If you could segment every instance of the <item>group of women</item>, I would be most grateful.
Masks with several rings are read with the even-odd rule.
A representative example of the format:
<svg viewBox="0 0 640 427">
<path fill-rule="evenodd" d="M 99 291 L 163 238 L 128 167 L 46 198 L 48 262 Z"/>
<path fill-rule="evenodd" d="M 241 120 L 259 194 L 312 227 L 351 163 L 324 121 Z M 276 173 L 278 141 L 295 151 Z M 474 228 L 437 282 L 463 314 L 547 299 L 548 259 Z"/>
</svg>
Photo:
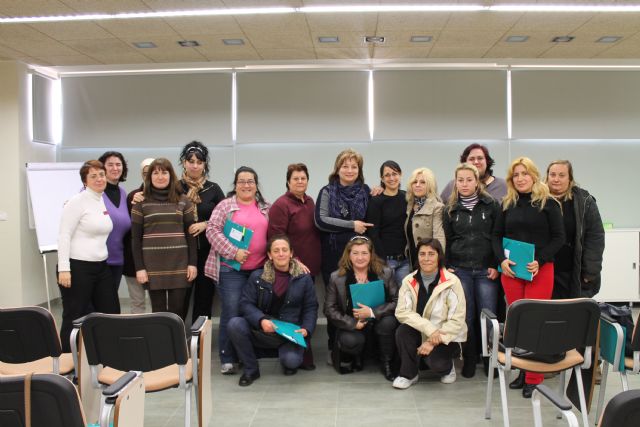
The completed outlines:
<svg viewBox="0 0 640 427">
<path fill-rule="evenodd" d="M 412 171 L 405 191 L 401 189 L 402 170 L 395 161 L 385 161 L 380 168 L 380 185 L 371 189 L 364 183 L 362 155 L 348 148 L 337 156 L 328 184 L 321 189 L 315 204 L 307 194 L 309 172 L 303 163 L 289 165 L 286 174 L 286 192 L 271 206 L 261 195 L 257 172 L 246 165 L 236 170 L 232 190 L 225 199 L 219 186 L 207 180 L 209 160 L 206 146 L 192 141 L 181 151 L 182 179 L 178 180 L 168 159 L 156 159 L 149 163 L 142 188 L 132 195 L 130 212 L 119 184 L 126 176 L 126 163 L 119 153 L 106 153 L 102 162 L 88 161 L 80 172 L 87 189 L 65 205 L 60 237 L 59 281 L 63 291 L 63 332 L 71 320 L 93 310 L 118 313 L 117 288 L 126 260 L 121 254 L 130 227 L 132 255 L 138 283 L 149 287 L 153 311 L 171 311 L 185 318 L 191 284 L 194 280 L 194 316 L 210 315 L 214 285 L 222 302 L 218 342 L 222 374 L 233 374 L 241 361 L 245 369 L 238 384 L 247 386 L 260 377 L 257 359 L 263 352 L 277 354 L 286 374 L 314 368 L 312 354 L 274 334 L 274 319 L 295 323 L 308 344 L 315 327 L 318 305 L 312 278 L 320 272 L 326 286 L 324 309 L 328 322 L 330 363 L 340 374 L 361 370 L 366 357 L 378 357 L 383 375 L 402 390 L 416 382 L 420 363 L 425 363 L 448 384 L 457 379 L 452 359 L 462 352 L 464 377 L 473 377 L 479 358 L 479 313 L 484 307 L 496 311 L 500 276 L 508 304 L 522 298 L 564 298 L 597 294 L 604 237 L 595 199 L 575 184 L 571 164 L 563 160 L 549 165 L 546 185 L 530 158 L 516 158 L 508 169 L 504 200 L 496 200 L 487 190 L 475 162 L 463 162 L 456 168 L 448 200 L 440 200 L 434 175 L 427 167 Z M 534 279 L 529 282 L 516 278 L 502 248 L 503 237 L 535 244 L 535 260 L 526 266 Z M 385 302 L 375 308 L 353 302 L 349 285 L 382 282 Z M 529 372 L 512 383 L 527 397 L 543 377 Z M 469 151 L 489 156 L 486 147 L 477 146 Z M 72 292 L 70 275 L 83 291 Z"/>
</svg>

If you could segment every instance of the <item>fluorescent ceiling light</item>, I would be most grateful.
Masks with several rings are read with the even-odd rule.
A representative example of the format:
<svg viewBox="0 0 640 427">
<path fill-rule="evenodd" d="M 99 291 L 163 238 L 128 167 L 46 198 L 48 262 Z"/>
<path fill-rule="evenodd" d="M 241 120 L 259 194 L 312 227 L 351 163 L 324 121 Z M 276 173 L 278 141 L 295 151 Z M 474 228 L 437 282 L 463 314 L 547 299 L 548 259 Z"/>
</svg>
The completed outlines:
<svg viewBox="0 0 640 427">
<path fill-rule="evenodd" d="M 326 6 L 310 6 L 300 7 L 296 9 L 298 12 L 307 13 L 344 13 L 367 12 L 376 12 L 380 13 L 389 12 L 436 12 L 441 11 L 445 12 L 462 11 L 478 11 L 488 9 L 484 6 L 479 4 L 476 5 L 472 4 L 451 4 L 431 5 L 427 4 L 421 5 L 380 5 Z"/>
<path fill-rule="evenodd" d="M 618 41 L 623 38 L 620 36 L 604 36 L 595 41 L 598 43 L 614 43 Z"/>
<path fill-rule="evenodd" d="M 224 39 L 222 40 L 225 45 L 239 46 L 244 45 L 244 40 L 242 39 Z"/>
<path fill-rule="evenodd" d="M 148 41 L 150 42 L 133 42 L 132 44 L 137 48 L 145 49 L 150 48 L 154 48 L 158 47 L 155 44 L 155 43 Z"/>
<path fill-rule="evenodd" d="M 488 10 L 500 12 L 640 12 L 640 5 L 609 5 L 603 4 L 583 5 L 569 4 L 565 5 L 559 4 L 503 4 L 501 5 L 496 5 L 488 6 Z"/>
<path fill-rule="evenodd" d="M 519 35 L 511 35 L 513 36 L 508 36 L 505 40 L 505 42 L 512 43 L 519 43 L 526 42 L 529 38 L 529 36 Z"/>
<path fill-rule="evenodd" d="M 338 43 L 339 41 L 339 37 L 337 36 L 322 36 L 318 37 L 318 42 L 321 43 Z"/>
<path fill-rule="evenodd" d="M 411 36 L 410 41 L 410 42 L 417 43 L 422 43 L 431 42 L 433 38 L 432 36 L 424 35 L 422 36 Z"/>
<path fill-rule="evenodd" d="M 383 36 L 365 36 L 364 39 L 365 43 L 370 43 L 381 44 L 385 42 L 385 37 Z"/>
</svg>

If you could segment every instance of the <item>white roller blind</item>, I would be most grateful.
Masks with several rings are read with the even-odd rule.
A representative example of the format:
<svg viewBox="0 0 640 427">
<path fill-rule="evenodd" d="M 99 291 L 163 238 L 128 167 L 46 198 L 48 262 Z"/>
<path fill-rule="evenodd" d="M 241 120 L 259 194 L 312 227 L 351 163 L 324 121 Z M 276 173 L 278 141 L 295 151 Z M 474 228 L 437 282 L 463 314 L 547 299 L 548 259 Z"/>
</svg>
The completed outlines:
<svg viewBox="0 0 640 427">
<path fill-rule="evenodd" d="M 490 139 L 507 137 L 506 110 L 506 71 L 480 71 L 424 70 L 422 71 L 378 71 L 374 72 L 375 114 L 374 140 L 383 140 L 406 139 L 410 140 L 431 139 Z"/>
<path fill-rule="evenodd" d="M 640 72 L 636 71 L 512 71 L 513 112 L 513 137 L 531 139 L 564 138 L 577 139 L 610 138 L 637 138 L 640 133 Z"/>
<path fill-rule="evenodd" d="M 32 74 L 32 124 L 33 140 L 39 142 L 56 143 L 56 133 L 54 120 L 60 116 L 53 110 L 61 107 L 55 104 L 54 89 L 54 80 L 36 74 Z"/>
<path fill-rule="evenodd" d="M 369 140 L 367 110 L 367 95 L 368 73 L 364 71 L 294 71 L 286 72 L 243 73 L 237 74 L 238 108 L 238 143 L 275 142 L 304 142 L 327 141 L 345 142 Z"/>
<path fill-rule="evenodd" d="M 199 140 L 208 145 L 227 145 L 231 143 L 231 74 L 213 74 L 188 74 L 166 75 L 70 77 L 63 79 L 64 130 L 63 145 L 79 147 L 125 147 L 129 146 L 152 147 L 180 146 L 191 140 Z"/>
</svg>

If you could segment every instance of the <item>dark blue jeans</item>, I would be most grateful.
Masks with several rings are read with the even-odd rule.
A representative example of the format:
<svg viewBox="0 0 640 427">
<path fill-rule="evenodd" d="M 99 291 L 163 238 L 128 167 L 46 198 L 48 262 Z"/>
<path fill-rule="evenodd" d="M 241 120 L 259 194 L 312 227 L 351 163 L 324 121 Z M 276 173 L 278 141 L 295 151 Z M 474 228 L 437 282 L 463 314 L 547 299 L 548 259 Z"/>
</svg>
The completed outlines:
<svg viewBox="0 0 640 427">
<path fill-rule="evenodd" d="M 221 303 L 221 309 L 218 340 L 219 355 L 221 363 L 234 363 L 238 362 L 236 354 L 228 335 L 228 323 L 231 318 L 239 316 L 239 303 L 243 288 L 247 281 L 252 271 L 245 270 L 237 271 L 227 266 L 221 265 L 220 267 L 219 280 L 217 284 L 218 292 Z"/>
<path fill-rule="evenodd" d="M 247 375 L 253 375 L 259 372 L 259 367 L 256 352 L 256 348 L 261 349 L 277 349 L 279 361 L 283 367 L 290 369 L 296 369 L 302 364 L 304 349 L 297 345 L 290 342 L 276 334 L 267 334 L 261 331 L 253 329 L 246 319 L 242 317 L 235 317 L 229 320 L 228 327 L 228 334 L 238 356 L 244 367 L 244 373 Z"/>
<path fill-rule="evenodd" d="M 464 290 L 466 302 L 466 322 L 468 330 L 467 335 L 467 343 L 464 347 L 464 357 L 474 362 L 478 353 L 478 340 L 480 312 L 486 307 L 496 314 L 498 294 L 498 283 L 492 280 L 487 277 L 487 269 L 477 270 L 458 268 L 454 268 L 454 273 L 460 280 Z"/>
</svg>

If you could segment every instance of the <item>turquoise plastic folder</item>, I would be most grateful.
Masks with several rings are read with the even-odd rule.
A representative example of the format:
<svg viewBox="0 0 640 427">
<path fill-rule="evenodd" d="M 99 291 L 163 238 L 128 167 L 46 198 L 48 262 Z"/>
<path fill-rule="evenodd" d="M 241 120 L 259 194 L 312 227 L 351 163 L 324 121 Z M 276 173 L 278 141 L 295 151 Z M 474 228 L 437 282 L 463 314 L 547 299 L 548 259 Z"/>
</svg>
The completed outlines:
<svg viewBox="0 0 640 427">
<path fill-rule="evenodd" d="M 600 321 L 600 356 L 612 365 L 614 365 L 617 356 L 619 359 L 619 366 L 613 369 L 622 372 L 625 370 L 625 350 L 626 328 L 618 324 L 614 325 L 602 319 Z M 620 335 L 616 326 L 620 326 L 621 333 Z"/>
<path fill-rule="evenodd" d="M 224 226 L 223 233 L 225 236 L 232 244 L 240 249 L 248 249 L 254 231 L 227 219 Z M 230 259 L 221 257 L 220 260 L 234 269 L 239 271 L 241 267 L 240 263 L 234 259 Z"/>
<path fill-rule="evenodd" d="M 513 270 L 516 277 L 528 281 L 532 281 L 534 275 L 527 270 L 527 264 L 534 261 L 535 257 L 535 245 L 531 244 L 531 243 L 519 241 L 507 238 L 503 238 L 503 246 L 505 257 L 515 262 L 517 264 L 509 266 Z M 501 266 L 497 269 L 502 272 Z"/>
<path fill-rule="evenodd" d="M 349 285 L 352 300 L 354 308 L 358 308 L 358 302 L 371 308 L 374 308 L 385 303 L 385 295 L 384 284 L 382 280 L 378 280 L 363 284 L 353 284 Z"/>
<path fill-rule="evenodd" d="M 294 331 L 301 329 L 301 327 L 292 323 L 287 322 L 275 319 L 270 319 L 275 327 L 275 332 L 279 335 L 292 342 L 304 348 L 307 348 L 307 345 L 303 336 L 302 333 L 296 332 Z"/>
</svg>

